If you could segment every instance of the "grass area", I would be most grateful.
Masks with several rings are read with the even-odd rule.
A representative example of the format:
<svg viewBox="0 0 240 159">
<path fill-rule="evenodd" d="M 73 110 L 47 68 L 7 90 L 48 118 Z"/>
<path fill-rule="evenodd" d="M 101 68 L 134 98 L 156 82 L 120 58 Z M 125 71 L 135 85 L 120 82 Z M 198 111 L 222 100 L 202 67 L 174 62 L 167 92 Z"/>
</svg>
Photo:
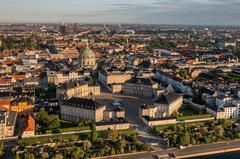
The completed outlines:
<svg viewBox="0 0 240 159">
<path fill-rule="evenodd" d="M 23 138 L 18 141 L 18 144 L 21 145 L 28 145 L 41 144 L 51 142 L 69 141 L 80 140 L 84 140 L 88 138 L 89 133 L 79 133 L 77 134 L 62 135 L 56 136 L 38 137 L 27 138 Z M 122 130 L 118 131 L 119 133 L 119 135 L 127 135 L 129 136 L 137 133 L 135 129 L 128 129 L 126 130 Z M 103 139 L 106 138 L 108 131 L 99 131 L 98 133 L 98 137 Z"/>
<path fill-rule="evenodd" d="M 210 118 L 213 116 L 210 114 L 201 114 L 197 115 L 185 116 L 177 117 L 177 120 L 184 121 L 182 120 L 187 120 L 200 119 L 206 118 Z"/>
<path fill-rule="evenodd" d="M 82 133 L 78 134 L 72 134 L 66 135 L 54 136 L 40 137 L 24 138 L 19 140 L 18 143 L 20 145 L 24 144 L 25 145 L 43 144 L 49 142 L 65 141 L 68 140 L 66 141 L 73 140 L 81 140 L 85 139 L 88 135 L 88 133 Z"/>
<path fill-rule="evenodd" d="M 90 130 L 90 126 L 78 126 L 78 124 L 62 120 L 60 120 L 60 126 L 59 131 L 60 133 L 65 132 L 80 131 L 86 130 Z M 129 129 L 127 130 L 119 131 L 119 134 L 124 135 L 129 135 L 134 134 L 137 132 L 133 129 Z M 59 117 L 57 116 L 59 115 L 50 115 L 50 118 L 53 120 Z M 104 132 L 107 132 L 105 131 L 101 132 L 100 132 L 100 136 L 104 136 Z M 48 134 L 52 133 L 52 130 L 47 130 L 47 134 Z M 102 132 L 103 135 L 101 135 Z"/>
<path fill-rule="evenodd" d="M 60 126 L 59 130 L 60 134 L 62 132 L 66 132 L 79 131 L 88 130 L 91 128 L 88 126 L 77 126 L 79 125 L 75 123 L 62 120 L 60 120 Z M 53 120 L 59 118 L 59 116 L 57 115 L 51 115 L 49 116 L 51 120 Z M 46 134 L 47 133 L 48 134 L 52 133 L 52 130 L 47 130 Z"/>
<path fill-rule="evenodd" d="M 167 125 L 155 126 L 154 128 L 155 132 L 159 132 L 164 131 L 169 128 L 180 125 L 184 125 L 189 127 L 193 126 L 197 127 L 202 126 L 206 123 L 204 122 L 195 122 L 191 123 L 187 123 L 177 124 Z"/>
<path fill-rule="evenodd" d="M 125 135 L 129 136 L 137 133 L 138 132 L 134 129 L 127 129 L 125 130 L 120 130 L 118 131 L 119 135 Z M 106 138 L 108 131 L 99 131 L 98 134 L 100 138 Z"/>
<path fill-rule="evenodd" d="M 178 110 L 177 120 L 183 121 L 184 120 L 192 120 L 194 119 L 209 118 L 213 116 L 210 114 L 201 114 L 199 110 L 195 108 L 194 108 L 190 105 L 186 104 L 182 104 L 184 105 Z"/>
<path fill-rule="evenodd" d="M 88 126 L 81 126 L 81 127 L 74 123 L 61 120 L 60 121 L 60 132 L 66 132 L 77 131 L 88 130 L 91 128 Z"/>
<path fill-rule="evenodd" d="M 178 111 L 181 117 L 182 116 L 187 116 L 198 115 L 199 114 L 199 110 L 195 109 L 191 106 L 186 104 L 183 104 L 182 106 Z"/>
<path fill-rule="evenodd" d="M 236 73 L 221 73 L 220 76 L 221 76 L 228 79 L 232 79 L 238 81 L 240 81 L 240 75 Z"/>
</svg>

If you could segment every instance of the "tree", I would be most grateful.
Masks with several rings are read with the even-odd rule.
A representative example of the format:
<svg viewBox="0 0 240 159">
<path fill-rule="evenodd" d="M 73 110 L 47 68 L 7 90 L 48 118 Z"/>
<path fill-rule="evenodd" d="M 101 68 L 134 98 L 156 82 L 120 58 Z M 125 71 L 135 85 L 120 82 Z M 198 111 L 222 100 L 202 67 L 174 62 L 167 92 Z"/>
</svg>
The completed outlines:
<svg viewBox="0 0 240 159">
<path fill-rule="evenodd" d="M 188 77 L 188 73 L 186 69 L 181 68 L 178 73 L 179 73 L 180 76 L 185 79 Z"/>
<path fill-rule="evenodd" d="M 50 121 L 48 128 L 49 129 L 58 129 L 60 127 L 60 123 L 59 118 L 55 118 L 57 119 L 52 119 L 54 120 Z"/>
<path fill-rule="evenodd" d="M 33 153 L 29 153 L 31 154 L 26 154 L 25 158 L 28 159 L 35 159 L 35 157 Z"/>
<path fill-rule="evenodd" d="M 20 157 L 18 153 L 16 153 L 15 158 L 16 159 L 20 159 Z"/>
<path fill-rule="evenodd" d="M 112 146 L 111 151 L 111 155 L 115 155 L 116 153 L 115 147 L 114 149 Z"/>
<path fill-rule="evenodd" d="M 108 130 L 107 138 L 110 140 L 114 141 L 118 138 L 119 134 L 118 131 L 114 130 L 110 130 L 109 132 Z"/>
<path fill-rule="evenodd" d="M 224 128 L 223 130 L 222 126 L 218 126 L 216 127 L 215 128 L 215 132 L 218 137 L 223 137 L 224 135 Z"/>
<path fill-rule="evenodd" d="M 183 133 L 183 134 L 180 138 L 180 145 L 186 146 L 190 144 L 190 136 L 188 132 L 187 132 Z"/>
<path fill-rule="evenodd" d="M 61 154 L 56 154 L 54 157 L 54 159 L 64 159 L 64 156 Z"/>
<path fill-rule="evenodd" d="M 85 154 L 83 150 L 82 149 L 78 147 L 79 148 L 75 148 L 71 154 L 71 157 L 74 159 L 78 159 L 83 158 Z"/>
<path fill-rule="evenodd" d="M 0 141 L 0 157 L 4 155 L 4 145 L 3 141 Z"/>
<path fill-rule="evenodd" d="M 39 126 L 39 131 L 43 133 L 46 133 L 46 130 L 50 130 L 54 129 L 55 130 L 59 128 L 60 126 L 60 122 L 58 117 L 53 119 L 50 118 L 48 114 L 45 110 L 44 108 L 41 108 L 39 112 L 37 113 L 36 118 L 37 122 Z"/>
<path fill-rule="evenodd" d="M 79 127 L 84 126 L 89 126 L 91 122 L 92 121 L 88 118 L 84 118 L 82 119 L 78 122 L 78 126 L 81 126 Z"/>
<path fill-rule="evenodd" d="M 238 56 L 236 57 L 240 58 L 240 48 L 236 48 L 238 49 L 234 49 L 232 53 L 234 54 L 232 55 Z"/>
<path fill-rule="evenodd" d="M 144 151 L 150 151 L 151 150 L 151 146 L 148 144 L 142 144 L 141 146 L 141 150 Z"/>
<path fill-rule="evenodd" d="M 83 143 L 83 149 L 86 150 L 90 148 L 92 147 L 90 146 L 92 146 L 90 141 L 88 140 L 84 140 Z"/>
<path fill-rule="evenodd" d="M 37 122 L 40 127 L 41 131 L 45 131 L 47 128 L 47 126 L 46 125 L 49 120 L 48 114 L 47 113 L 44 108 L 41 108 L 39 112 L 37 113 L 36 118 Z"/>
<path fill-rule="evenodd" d="M 121 153 L 124 153 L 124 147 L 126 146 L 127 142 L 125 139 L 122 139 L 118 141 L 117 144 L 117 149 L 119 149 Z"/>
<path fill-rule="evenodd" d="M 89 85 L 93 85 L 95 82 L 93 77 L 91 76 L 90 76 L 88 81 Z"/>
<path fill-rule="evenodd" d="M 96 141 L 98 136 L 98 134 L 96 130 L 96 125 L 94 122 L 91 127 L 91 129 L 90 138 L 92 143 Z"/>
<path fill-rule="evenodd" d="M 49 156 L 48 152 L 42 152 L 41 154 L 41 158 L 44 159 L 50 158 L 49 157 Z"/>
<path fill-rule="evenodd" d="M 152 47 L 151 46 L 147 46 L 147 48 L 146 48 L 149 53 L 154 53 L 154 51 Z"/>
</svg>

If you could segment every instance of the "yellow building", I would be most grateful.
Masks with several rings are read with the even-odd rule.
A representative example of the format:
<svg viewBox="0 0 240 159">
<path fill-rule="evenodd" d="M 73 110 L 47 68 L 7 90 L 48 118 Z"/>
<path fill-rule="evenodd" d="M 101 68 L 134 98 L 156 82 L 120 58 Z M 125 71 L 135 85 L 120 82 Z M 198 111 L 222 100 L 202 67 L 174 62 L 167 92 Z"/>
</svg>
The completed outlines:
<svg viewBox="0 0 240 159">
<path fill-rule="evenodd" d="M 6 106 L 3 106 L 7 109 L 11 111 L 14 111 L 18 113 L 19 114 L 28 115 L 33 113 L 34 107 L 34 103 L 32 99 L 31 98 L 19 97 L 21 98 L 17 98 L 12 101 L 11 101 L 10 105 Z"/>
<path fill-rule="evenodd" d="M 80 78 L 80 75 L 79 74 L 75 72 L 71 72 L 68 74 L 59 73 L 51 71 L 52 72 L 49 72 L 47 73 L 48 83 L 51 83 L 57 85 L 65 82 L 69 82 L 68 81 Z"/>
</svg>

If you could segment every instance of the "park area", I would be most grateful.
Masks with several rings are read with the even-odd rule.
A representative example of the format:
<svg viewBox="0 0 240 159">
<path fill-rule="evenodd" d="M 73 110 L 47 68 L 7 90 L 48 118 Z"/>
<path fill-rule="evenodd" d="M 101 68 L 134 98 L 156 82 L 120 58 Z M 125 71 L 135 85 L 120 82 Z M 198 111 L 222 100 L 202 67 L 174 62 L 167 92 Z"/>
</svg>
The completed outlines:
<svg viewBox="0 0 240 159">
<path fill-rule="evenodd" d="M 181 124 L 158 126 L 153 128 L 154 133 L 169 141 L 169 148 L 181 146 L 197 145 L 201 144 L 212 143 L 216 142 L 232 140 L 236 139 L 240 139 L 240 133 L 236 127 L 236 123 L 239 123 L 240 121 L 239 119 L 225 119 L 221 120 L 214 120 L 210 121 L 200 122 Z"/>
<path fill-rule="evenodd" d="M 233 72 L 229 73 L 221 73 L 219 74 L 220 76 L 230 80 L 238 81 L 239 83 L 240 79 L 240 74 L 236 73 L 231 73 Z"/>
<path fill-rule="evenodd" d="M 68 135 L 64 135 L 43 137 L 36 137 L 24 139 L 20 139 L 17 147 L 13 148 L 12 152 L 13 152 L 16 158 L 25 159 L 43 158 L 45 159 L 50 158 L 61 159 L 65 158 L 78 159 L 99 157 L 106 156 L 110 156 L 112 155 L 129 153 L 145 151 L 151 151 L 152 149 L 150 145 L 140 142 L 137 135 L 136 131 L 131 129 L 122 131 L 118 131 L 112 130 L 96 132 L 96 126 L 92 126 L 90 133 L 81 133 Z"/>
</svg>

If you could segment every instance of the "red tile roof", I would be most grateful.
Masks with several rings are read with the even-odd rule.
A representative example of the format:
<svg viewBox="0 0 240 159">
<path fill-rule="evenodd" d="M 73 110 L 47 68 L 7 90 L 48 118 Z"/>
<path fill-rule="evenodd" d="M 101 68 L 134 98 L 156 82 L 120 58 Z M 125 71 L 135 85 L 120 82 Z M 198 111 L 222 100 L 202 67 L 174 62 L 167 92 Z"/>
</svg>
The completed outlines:
<svg viewBox="0 0 240 159">
<path fill-rule="evenodd" d="M 28 115 L 27 120 L 27 126 L 25 130 L 23 131 L 35 131 L 35 119 L 30 115 Z"/>
</svg>

